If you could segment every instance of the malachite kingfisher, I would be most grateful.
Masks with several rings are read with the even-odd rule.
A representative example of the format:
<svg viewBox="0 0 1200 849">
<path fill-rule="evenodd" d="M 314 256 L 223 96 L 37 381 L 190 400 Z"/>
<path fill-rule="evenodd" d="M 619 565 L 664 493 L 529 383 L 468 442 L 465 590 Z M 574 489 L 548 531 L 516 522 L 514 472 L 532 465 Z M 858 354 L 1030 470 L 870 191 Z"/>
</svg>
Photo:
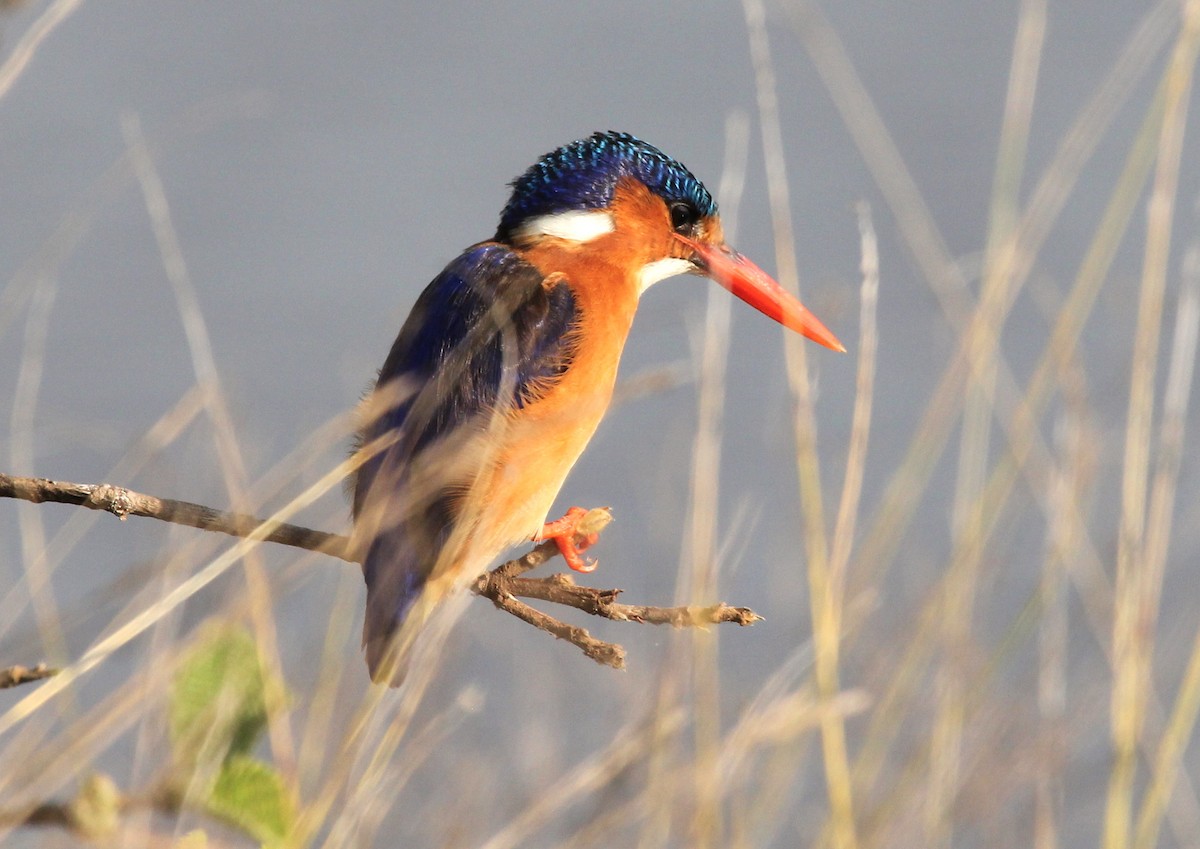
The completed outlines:
<svg viewBox="0 0 1200 849">
<path fill-rule="evenodd" d="M 774 320 L 833 350 L 846 350 L 829 330 L 760 268 L 725 244 L 716 203 L 707 189 L 686 167 L 651 145 L 623 132 L 599 132 L 547 153 L 515 181 L 494 237 L 466 249 L 427 286 L 401 329 L 361 411 L 353 497 L 354 539 L 368 589 L 363 640 L 372 679 L 399 685 L 413 635 L 441 599 L 477 578 L 502 551 L 524 540 L 553 538 L 573 568 L 589 569 L 574 541 L 578 507 L 556 522 L 545 521 L 566 476 L 593 435 L 610 402 L 620 358 L 641 294 L 658 280 L 685 273 L 707 276 Z"/>
</svg>

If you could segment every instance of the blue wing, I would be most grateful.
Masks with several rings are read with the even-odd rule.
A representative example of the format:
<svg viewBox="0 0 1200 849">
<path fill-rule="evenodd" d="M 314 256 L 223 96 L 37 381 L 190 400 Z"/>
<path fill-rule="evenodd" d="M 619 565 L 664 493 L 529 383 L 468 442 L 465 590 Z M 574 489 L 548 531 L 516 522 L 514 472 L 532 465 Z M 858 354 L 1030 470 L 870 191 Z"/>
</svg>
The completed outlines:
<svg viewBox="0 0 1200 849">
<path fill-rule="evenodd" d="M 458 495 L 470 486 L 470 480 L 436 479 L 430 487 L 426 471 L 421 487 L 410 487 L 409 472 L 423 453 L 432 452 L 459 428 L 472 426 L 483 412 L 527 405 L 542 396 L 570 366 L 578 312 L 572 291 L 564 280 L 546 281 L 541 272 L 500 243 L 482 243 L 461 254 L 424 290 L 395 341 L 367 406 L 370 418 L 360 431 L 360 444 L 369 451 L 372 445 L 387 445 L 361 465 L 354 487 L 355 520 L 367 527 L 362 566 L 368 591 L 364 641 L 373 678 L 393 636 L 425 582 L 457 518 Z"/>
</svg>

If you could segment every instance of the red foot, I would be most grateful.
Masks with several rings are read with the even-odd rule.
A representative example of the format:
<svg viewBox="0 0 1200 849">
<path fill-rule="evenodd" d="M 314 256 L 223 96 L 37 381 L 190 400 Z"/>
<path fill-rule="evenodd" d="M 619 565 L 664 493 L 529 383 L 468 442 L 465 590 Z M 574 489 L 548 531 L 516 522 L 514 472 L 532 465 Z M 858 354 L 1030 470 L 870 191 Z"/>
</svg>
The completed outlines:
<svg viewBox="0 0 1200 849">
<path fill-rule="evenodd" d="M 535 541 L 553 539 L 565 561 L 572 570 L 584 573 L 592 572 L 598 567 L 598 561 L 584 558 L 580 553 L 597 542 L 599 534 L 594 533 L 577 537 L 577 524 L 589 512 L 582 507 L 571 507 L 561 519 L 546 523 L 540 533 L 533 537 Z"/>
</svg>

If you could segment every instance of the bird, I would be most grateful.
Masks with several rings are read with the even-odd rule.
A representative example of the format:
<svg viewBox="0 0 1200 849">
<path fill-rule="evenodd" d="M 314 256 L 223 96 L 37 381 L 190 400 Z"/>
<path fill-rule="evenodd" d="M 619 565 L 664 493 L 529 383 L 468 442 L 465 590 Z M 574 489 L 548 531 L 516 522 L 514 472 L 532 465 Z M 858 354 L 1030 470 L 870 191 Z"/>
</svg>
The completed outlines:
<svg viewBox="0 0 1200 849">
<path fill-rule="evenodd" d="M 716 201 L 703 184 L 681 163 L 627 132 L 601 131 L 548 152 L 515 180 L 493 237 L 466 248 L 420 293 L 360 409 L 353 486 L 353 544 L 368 588 L 362 640 L 372 681 L 398 686 L 403 682 L 414 635 L 442 601 L 481 575 L 501 552 L 523 541 L 553 539 L 573 569 L 589 570 L 574 533 L 583 509 L 573 507 L 561 520 L 547 521 L 554 500 L 610 405 L 621 354 L 641 295 L 655 282 L 684 273 L 708 277 L 775 321 L 834 351 L 846 349 L 812 313 L 760 268 L 726 244 Z"/>
</svg>

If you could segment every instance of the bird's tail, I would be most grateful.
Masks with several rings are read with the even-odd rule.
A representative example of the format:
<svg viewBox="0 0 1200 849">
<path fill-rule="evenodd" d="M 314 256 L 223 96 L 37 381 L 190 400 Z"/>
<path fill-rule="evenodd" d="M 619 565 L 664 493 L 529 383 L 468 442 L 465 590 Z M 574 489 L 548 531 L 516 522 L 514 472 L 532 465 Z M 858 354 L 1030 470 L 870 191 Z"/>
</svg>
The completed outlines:
<svg viewBox="0 0 1200 849">
<path fill-rule="evenodd" d="M 367 598 L 363 632 L 363 644 L 372 681 L 395 687 L 402 683 L 412 651 L 414 639 L 428 613 L 418 615 L 427 604 L 419 603 L 428 578 L 430 565 L 425 558 L 418 555 L 404 526 L 384 530 L 371 541 L 363 560 L 363 571 L 367 589 Z"/>
</svg>

